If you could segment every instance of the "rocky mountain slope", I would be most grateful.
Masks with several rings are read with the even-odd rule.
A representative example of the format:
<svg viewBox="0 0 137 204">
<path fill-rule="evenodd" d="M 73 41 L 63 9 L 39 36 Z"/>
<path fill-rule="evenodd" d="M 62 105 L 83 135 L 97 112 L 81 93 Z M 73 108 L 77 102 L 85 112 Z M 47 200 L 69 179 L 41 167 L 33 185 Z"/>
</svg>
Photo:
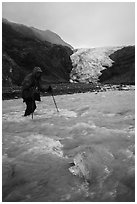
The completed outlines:
<svg viewBox="0 0 137 204">
<path fill-rule="evenodd" d="M 125 83 L 134 84 L 135 82 L 135 46 L 128 46 L 126 47 L 107 47 L 99 48 L 83 49 L 79 49 L 74 52 L 71 56 L 71 57 L 73 68 L 70 75 L 72 81 L 80 82 L 95 83 L 99 82 L 104 83 L 110 83 L 114 84 Z"/>
<path fill-rule="evenodd" d="M 113 84 L 121 83 L 126 84 L 135 84 L 135 47 L 133 46 L 128 46 L 116 51 L 109 56 L 113 61 L 114 62 L 111 67 L 101 71 L 102 73 L 102 74 L 99 78 L 100 82 L 110 83 Z"/>
<path fill-rule="evenodd" d="M 27 74 L 33 70 L 34 66 L 40 66 L 44 72 L 43 79 L 47 82 L 65 82 L 69 81 L 69 74 L 72 68 L 71 59 L 70 61 L 70 56 L 73 52 L 69 47 L 53 43 L 39 39 L 34 36 L 34 32 L 31 30 L 35 30 L 22 25 L 16 24 L 11 23 L 6 20 L 3 20 L 2 27 L 2 80 L 3 86 L 9 86 L 16 85 L 20 86 L 22 81 L 26 74 Z"/>
<path fill-rule="evenodd" d="M 60 45 L 70 47 L 72 49 L 74 48 L 69 44 L 63 41 L 60 36 L 53 32 L 49 30 L 45 30 L 45 31 L 37 29 L 33 27 L 31 27 L 31 29 L 34 33 L 37 38 L 43 41 L 47 41 L 51 43 Z"/>
</svg>

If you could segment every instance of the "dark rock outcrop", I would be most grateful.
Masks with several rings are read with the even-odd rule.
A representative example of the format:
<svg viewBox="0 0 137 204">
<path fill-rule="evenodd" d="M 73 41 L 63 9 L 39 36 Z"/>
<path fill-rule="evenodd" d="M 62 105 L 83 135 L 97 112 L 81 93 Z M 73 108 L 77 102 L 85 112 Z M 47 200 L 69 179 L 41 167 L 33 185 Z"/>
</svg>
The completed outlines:
<svg viewBox="0 0 137 204">
<path fill-rule="evenodd" d="M 113 65 L 109 68 L 108 67 L 104 70 L 100 71 L 102 72 L 102 74 L 99 78 L 100 82 L 103 82 L 113 84 L 121 84 L 119 83 L 126 84 L 135 84 L 135 46 L 128 46 L 116 51 L 108 57 L 114 61 Z"/>
</svg>

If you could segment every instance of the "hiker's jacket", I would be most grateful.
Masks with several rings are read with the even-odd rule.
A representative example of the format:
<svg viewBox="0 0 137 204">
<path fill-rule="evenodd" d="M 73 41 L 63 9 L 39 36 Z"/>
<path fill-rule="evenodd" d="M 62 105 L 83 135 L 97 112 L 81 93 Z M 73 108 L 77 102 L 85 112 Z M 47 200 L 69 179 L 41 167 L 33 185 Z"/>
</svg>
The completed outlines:
<svg viewBox="0 0 137 204">
<path fill-rule="evenodd" d="M 40 78 L 36 78 L 36 75 L 37 71 L 36 68 L 33 72 L 26 76 L 22 84 L 22 97 L 24 101 L 24 102 L 28 100 L 35 100 L 40 101 L 40 91 L 42 92 L 47 91 L 42 87 L 41 76 Z"/>
</svg>

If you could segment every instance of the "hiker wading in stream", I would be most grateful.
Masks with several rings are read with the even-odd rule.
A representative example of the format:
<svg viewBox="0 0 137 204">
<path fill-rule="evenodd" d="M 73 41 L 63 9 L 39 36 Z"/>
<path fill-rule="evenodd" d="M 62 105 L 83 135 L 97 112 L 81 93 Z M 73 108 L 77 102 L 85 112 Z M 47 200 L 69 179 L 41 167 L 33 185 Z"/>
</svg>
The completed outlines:
<svg viewBox="0 0 137 204">
<path fill-rule="evenodd" d="M 35 101 L 41 101 L 40 96 L 40 91 L 43 92 L 47 92 L 51 93 L 52 91 L 52 89 L 50 85 L 47 90 L 42 87 L 41 77 L 42 71 L 40 67 L 35 67 L 33 70 L 33 72 L 27 75 L 24 80 L 22 84 L 22 94 L 23 102 L 27 103 L 26 104 L 26 108 L 24 116 L 29 116 L 27 115 L 33 114 L 36 108 L 36 104 Z"/>
</svg>

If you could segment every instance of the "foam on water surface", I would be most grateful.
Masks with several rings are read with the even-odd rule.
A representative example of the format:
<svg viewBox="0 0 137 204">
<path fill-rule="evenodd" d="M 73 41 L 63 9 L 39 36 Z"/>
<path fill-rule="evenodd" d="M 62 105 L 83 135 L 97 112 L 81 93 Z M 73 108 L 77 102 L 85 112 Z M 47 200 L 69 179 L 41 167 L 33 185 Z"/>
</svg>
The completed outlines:
<svg viewBox="0 0 137 204">
<path fill-rule="evenodd" d="M 28 117 L 23 117 L 25 106 L 21 100 L 11 100 L 3 102 L 3 157 L 3 201 L 14 202 L 49 202 L 58 202 L 62 201 L 67 202 L 91 202 L 134 201 L 135 155 L 135 141 L 134 108 L 134 92 L 110 92 L 104 93 L 91 93 L 55 96 L 59 109 L 58 113 L 51 97 L 43 97 L 41 102 L 37 104 L 37 108 L 34 114 L 34 118 Z"/>
<path fill-rule="evenodd" d="M 46 154 L 48 153 L 53 154 L 59 157 L 63 157 L 63 153 L 62 149 L 63 145 L 61 144 L 59 140 L 47 137 L 44 135 L 35 133 L 33 134 L 26 134 L 25 137 L 17 136 L 15 135 L 13 139 L 13 141 L 11 141 L 11 144 L 15 145 L 18 144 L 19 151 L 22 150 L 17 156 L 28 155 L 29 157 L 29 154 L 37 155 L 42 154 Z M 10 150 L 10 147 L 9 148 Z"/>
<path fill-rule="evenodd" d="M 25 143 L 31 144 L 30 145 L 30 146 L 27 152 L 25 152 L 26 154 L 30 153 L 38 155 L 36 154 L 43 154 L 50 153 L 55 155 L 59 157 L 63 157 L 63 153 L 62 149 L 63 145 L 58 141 L 51 138 L 49 138 L 41 134 L 33 134 L 31 135 L 30 135 Z"/>
<path fill-rule="evenodd" d="M 76 112 L 65 109 L 59 109 L 59 112 L 56 111 L 58 110 L 50 109 L 46 109 L 42 110 L 36 110 L 33 115 L 33 117 L 34 119 L 43 118 L 61 117 L 63 117 L 67 119 L 77 117 L 77 113 Z M 13 111 L 15 112 L 6 113 L 2 115 L 3 123 L 4 121 L 7 122 L 16 122 L 18 123 L 23 122 L 27 122 L 32 119 L 32 113 L 30 116 L 24 117 L 23 114 L 24 116 L 24 111 Z"/>
<path fill-rule="evenodd" d="M 44 118 L 45 116 L 45 118 L 56 117 L 61 117 L 70 118 L 77 117 L 77 113 L 73 111 L 71 111 L 67 109 L 59 109 L 58 113 L 57 110 L 51 109 L 46 109 L 44 110 L 39 110 L 38 117 Z"/>
</svg>

